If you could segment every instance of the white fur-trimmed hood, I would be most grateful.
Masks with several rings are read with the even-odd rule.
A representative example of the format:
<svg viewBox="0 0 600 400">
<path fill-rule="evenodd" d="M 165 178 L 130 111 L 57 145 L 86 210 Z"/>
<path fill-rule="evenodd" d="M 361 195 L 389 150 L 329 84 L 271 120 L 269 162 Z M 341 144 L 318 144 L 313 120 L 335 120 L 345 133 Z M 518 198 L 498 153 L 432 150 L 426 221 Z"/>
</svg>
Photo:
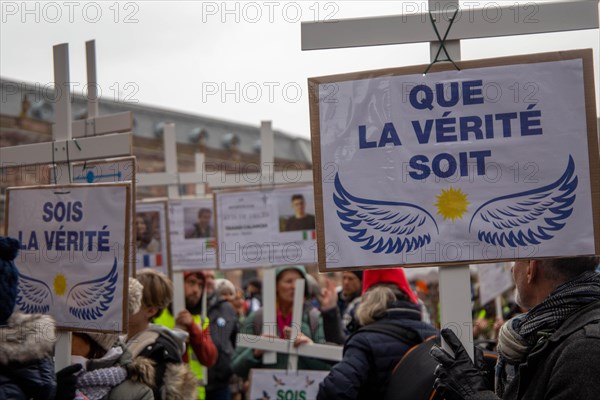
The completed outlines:
<svg viewBox="0 0 600 400">
<path fill-rule="evenodd" d="M 12 362 L 23 363 L 41 359 L 52 354 L 56 340 L 55 323 L 51 316 L 40 314 L 25 314 L 14 312 L 8 320 L 6 325 L 0 327 L 0 364 L 4 365 Z"/>
</svg>

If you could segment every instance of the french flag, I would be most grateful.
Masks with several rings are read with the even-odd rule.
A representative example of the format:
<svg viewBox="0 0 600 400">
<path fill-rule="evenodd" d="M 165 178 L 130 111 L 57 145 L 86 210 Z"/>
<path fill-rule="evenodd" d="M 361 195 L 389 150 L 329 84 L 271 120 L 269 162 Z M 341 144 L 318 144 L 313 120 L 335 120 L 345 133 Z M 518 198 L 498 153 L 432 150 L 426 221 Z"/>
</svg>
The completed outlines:
<svg viewBox="0 0 600 400">
<path fill-rule="evenodd" d="M 158 253 L 159 254 L 147 254 L 143 255 L 143 267 L 158 267 L 162 266 L 162 254 Z"/>
</svg>

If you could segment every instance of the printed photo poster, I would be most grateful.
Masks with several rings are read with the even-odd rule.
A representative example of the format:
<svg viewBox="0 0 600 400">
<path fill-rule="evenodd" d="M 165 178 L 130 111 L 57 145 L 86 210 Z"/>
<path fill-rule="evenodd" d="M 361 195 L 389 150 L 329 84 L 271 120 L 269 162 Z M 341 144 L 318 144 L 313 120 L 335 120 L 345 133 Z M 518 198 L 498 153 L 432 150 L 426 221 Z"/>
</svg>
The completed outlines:
<svg viewBox="0 0 600 400">
<path fill-rule="evenodd" d="M 216 269 L 216 231 L 213 207 L 213 199 L 211 198 L 194 199 L 168 200 L 171 252 L 172 267 L 173 271 L 184 271 L 202 269 Z"/>
<path fill-rule="evenodd" d="M 301 370 L 290 372 L 285 370 L 267 369 L 251 369 L 250 374 L 250 399 L 282 399 L 305 400 L 316 399 L 318 393 L 319 385 L 329 373 L 329 371 L 309 370 Z"/>
<path fill-rule="evenodd" d="M 479 263 L 535 257 L 590 255 L 600 253 L 600 169 L 591 49 L 462 62 L 458 72 L 450 65 L 437 64 L 424 76 L 426 65 L 315 78 L 311 78 L 311 124 L 317 210 L 319 268 L 322 272 L 354 267 L 409 266 Z M 333 258 L 325 249 L 333 244 L 338 250 Z"/>
<path fill-rule="evenodd" d="M 94 183 L 131 182 L 132 194 L 132 199 L 136 199 L 136 174 L 137 168 L 135 155 L 128 157 L 122 157 L 88 161 L 84 162 L 75 162 L 71 164 L 72 172 L 72 179 L 73 183 L 85 183 L 89 184 Z M 131 207 L 130 214 L 131 221 L 129 226 L 130 228 L 130 243 L 134 243 L 133 220 L 135 213 L 135 201 L 130 202 Z M 135 263 L 133 258 L 136 252 L 130 251 L 128 254 L 132 257 L 129 264 L 131 267 L 130 275 L 135 276 Z"/>
<path fill-rule="evenodd" d="M 171 275 L 170 254 L 169 233 L 167 214 L 167 200 L 150 200 L 136 202 L 136 210 L 134 222 L 134 227 L 136 242 L 135 246 L 136 254 L 136 266 L 138 270 L 144 268 L 150 268 L 163 273 L 170 277 Z"/>
<path fill-rule="evenodd" d="M 56 321 L 57 327 L 68 330 L 89 331 L 123 332 L 126 328 L 129 267 L 128 263 L 130 208 L 131 184 L 108 184 L 22 187 L 8 189 L 6 228 L 7 234 L 21 241 L 21 250 L 15 262 L 20 274 L 16 309 L 25 313 L 42 313 L 51 315 Z"/>
<path fill-rule="evenodd" d="M 266 190 L 226 191 L 216 193 L 215 198 L 218 232 L 218 261 L 220 269 L 253 268 L 275 265 L 284 265 L 310 263 L 316 263 L 316 230 L 315 207 L 312 184 L 271 188 Z"/>
</svg>

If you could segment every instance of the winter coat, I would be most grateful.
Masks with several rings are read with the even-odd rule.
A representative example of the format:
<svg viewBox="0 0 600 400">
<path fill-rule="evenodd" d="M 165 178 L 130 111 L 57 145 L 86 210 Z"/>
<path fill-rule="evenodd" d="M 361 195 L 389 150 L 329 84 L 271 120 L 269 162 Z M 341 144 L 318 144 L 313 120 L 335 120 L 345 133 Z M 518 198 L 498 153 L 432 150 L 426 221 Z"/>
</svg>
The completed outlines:
<svg viewBox="0 0 600 400">
<path fill-rule="evenodd" d="M 233 307 L 227 300 L 219 299 L 217 295 L 213 295 L 209 300 L 209 304 L 207 313 L 210 323 L 210 331 L 211 337 L 218 351 L 218 357 L 216 362 L 212 367 L 208 368 L 208 383 L 206 387 L 207 392 L 222 389 L 228 387 L 230 379 L 233 373 L 232 368 L 232 359 L 235 349 L 237 334 L 239 330 L 238 316 Z"/>
<path fill-rule="evenodd" d="M 0 400 L 27 400 L 31 399 L 38 400 L 54 399 L 56 388 L 56 382 L 53 359 L 53 349 L 56 338 L 54 321 L 50 316 L 38 314 L 31 314 L 13 313 L 4 326 L 0 326 Z"/>
<path fill-rule="evenodd" d="M 233 369 L 236 375 L 247 379 L 250 368 L 257 368 L 286 369 L 288 364 L 288 354 L 277 354 L 277 361 L 275 364 L 263 365 L 261 358 L 255 359 L 252 348 L 237 347 L 233 362 Z M 322 318 L 319 311 L 313 308 L 313 312 L 317 315 L 316 324 L 312 324 L 310 314 L 312 306 L 308 304 L 304 305 L 301 333 L 309 337 L 316 343 L 325 343 L 325 338 Z M 255 323 L 255 318 L 260 318 L 262 322 L 262 308 L 255 313 L 251 313 L 245 320 L 240 334 L 262 335 L 262 323 Z M 331 365 L 321 360 L 304 357 L 299 357 L 298 362 L 298 369 L 309 370 L 329 370 Z"/>
<path fill-rule="evenodd" d="M 330 373 L 320 385 L 317 400 L 338 399 L 378 399 L 383 398 L 393 369 L 398 362 L 414 344 L 404 342 L 386 333 L 359 330 L 346 339 L 342 360 L 334 366 Z M 396 301 L 387 311 L 380 321 L 396 325 L 414 330 L 423 340 L 437 333 L 431 325 L 421 321 L 420 307 L 407 301 Z"/>
<path fill-rule="evenodd" d="M 187 364 L 182 361 L 182 357 L 185 350 L 185 337 L 181 335 L 179 330 L 172 330 L 160 325 L 151 324 L 149 328 L 128 339 L 127 345 L 134 358 L 141 357 L 148 359 L 152 362 L 155 368 L 155 383 L 153 391 L 155 400 L 197 400 L 197 380 Z"/>
<path fill-rule="evenodd" d="M 125 368 L 127 372 L 127 379 L 118 385 L 112 388 L 108 395 L 107 400 L 153 400 L 154 396 L 151 388 L 154 384 L 155 380 L 155 370 L 153 364 L 149 359 L 142 357 L 134 358 L 124 343 L 118 344 L 122 351 L 121 355 L 116 358 L 105 358 L 89 360 L 86 366 L 87 371 L 92 371 L 104 368 L 119 367 Z"/>
<path fill-rule="evenodd" d="M 600 398 L 600 339 L 600 302 L 595 302 L 583 308 L 572 315 L 549 337 L 540 339 L 523 364 L 519 366 L 518 372 L 506 388 L 503 399 L 508 400 L 595 400 Z M 473 399 L 498 399 L 493 392 L 483 392 Z"/>
</svg>

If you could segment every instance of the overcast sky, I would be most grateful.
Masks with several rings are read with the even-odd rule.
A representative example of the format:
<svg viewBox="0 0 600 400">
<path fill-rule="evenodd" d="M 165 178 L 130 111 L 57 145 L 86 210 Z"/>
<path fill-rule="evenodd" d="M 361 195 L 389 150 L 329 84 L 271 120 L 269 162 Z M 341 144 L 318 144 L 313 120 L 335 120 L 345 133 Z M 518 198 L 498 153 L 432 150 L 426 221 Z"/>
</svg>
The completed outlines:
<svg viewBox="0 0 600 400">
<path fill-rule="evenodd" d="M 75 91 L 81 93 L 85 81 L 85 40 L 95 39 L 99 82 L 103 97 L 124 101 L 130 101 L 256 125 L 262 120 L 272 120 L 274 127 L 296 136 L 309 137 L 309 115 L 306 82 L 308 77 L 355 71 L 429 63 L 428 44 L 417 44 L 304 52 L 300 50 L 301 21 L 398 14 L 417 9 L 425 10 L 425 2 L 375 1 L 227 2 L 227 10 L 222 2 L 163 1 L 131 2 L 31 2 L 26 4 L 27 13 L 21 1 L 2 1 L 2 22 L 0 26 L 0 73 L 2 77 L 46 85 L 53 81 L 52 45 L 68 42 L 70 47 L 71 80 L 79 84 Z M 596 87 L 599 81 L 598 70 L 599 32 L 595 30 L 539 35 L 462 41 L 462 60 L 581 48 L 594 48 Z"/>
</svg>

